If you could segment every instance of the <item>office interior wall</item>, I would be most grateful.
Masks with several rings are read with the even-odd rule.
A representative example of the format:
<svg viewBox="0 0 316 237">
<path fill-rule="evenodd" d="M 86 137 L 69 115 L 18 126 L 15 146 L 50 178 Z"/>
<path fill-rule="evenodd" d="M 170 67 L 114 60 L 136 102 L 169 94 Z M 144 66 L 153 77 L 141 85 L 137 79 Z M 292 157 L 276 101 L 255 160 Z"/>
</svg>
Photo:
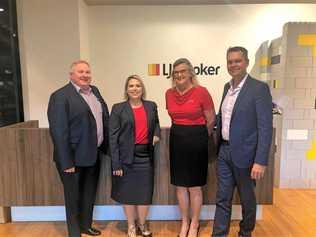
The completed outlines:
<svg viewBox="0 0 316 237">
<path fill-rule="evenodd" d="M 69 0 L 65 1 L 61 0 L 26 0 L 17 0 L 18 10 L 18 20 L 19 40 L 21 57 L 22 82 L 24 102 L 24 107 L 26 112 L 25 120 L 39 120 L 41 126 L 48 126 L 46 113 L 48 100 L 51 92 L 62 86 L 67 82 L 70 62 L 80 57 L 79 30 L 78 0 Z"/>
<path fill-rule="evenodd" d="M 148 76 L 148 64 L 169 64 L 179 57 L 187 57 L 196 65 L 220 66 L 218 75 L 208 76 L 199 76 L 201 85 L 206 86 L 212 95 L 217 109 L 218 108 L 223 86 L 229 79 L 225 64 L 225 52 L 228 47 L 234 45 L 243 45 L 249 49 L 251 63 L 250 68 L 253 64 L 255 52 L 263 41 L 281 36 L 283 24 L 289 21 L 316 21 L 316 4 L 219 5 L 199 6 L 86 6 L 83 0 L 56 1 L 48 0 L 39 1 L 34 0 L 20 1 L 18 2 L 19 12 L 19 28 L 22 63 L 23 86 L 25 101 L 26 119 L 40 119 L 40 126 L 47 126 L 46 110 L 49 94 L 67 82 L 70 62 L 80 57 L 90 59 L 95 84 L 99 87 L 110 107 L 115 103 L 122 100 L 124 79 L 130 74 L 137 73 L 144 77 L 148 93 L 148 99 L 154 100 L 158 103 L 162 126 L 169 126 L 170 120 L 165 110 L 164 93 L 166 89 L 170 87 L 170 80 L 163 76 Z"/>
<path fill-rule="evenodd" d="M 78 0 L 78 4 L 79 18 L 78 16 L 79 22 L 79 34 L 80 54 L 80 58 L 89 61 L 90 59 L 90 52 L 89 39 L 90 35 L 89 30 L 89 9 L 84 0 Z"/>
<path fill-rule="evenodd" d="M 316 5 L 286 5 L 271 4 L 266 5 L 223 5 L 201 6 L 97 6 L 89 7 L 90 56 L 95 82 L 100 88 L 110 106 L 122 100 L 124 82 L 126 77 L 131 74 L 140 74 L 144 79 L 149 99 L 156 101 L 159 106 L 159 113 L 162 126 L 170 126 L 170 120 L 165 109 L 164 93 L 171 84 L 170 80 L 162 75 L 162 64 L 168 64 L 180 57 L 188 57 L 194 65 L 220 66 L 218 75 L 209 76 L 205 75 L 198 77 L 201 85 L 206 86 L 213 97 L 214 102 L 217 110 L 221 98 L 223 85 L 230 79 L 226 71 L 225 53 L 227 48 L 234 45 L 242 45 L 249 49 L 251 64 L 249 70 L 253 66 L 255 52 L 263 41 L 276 38 L 282 35 L 282 29 L 284 24 L 289 21 L 311 21 L 316 20 L 315 11 Z M 160 76 L 148 76 L 148 64 L 160 64 Z"/>
</svg>

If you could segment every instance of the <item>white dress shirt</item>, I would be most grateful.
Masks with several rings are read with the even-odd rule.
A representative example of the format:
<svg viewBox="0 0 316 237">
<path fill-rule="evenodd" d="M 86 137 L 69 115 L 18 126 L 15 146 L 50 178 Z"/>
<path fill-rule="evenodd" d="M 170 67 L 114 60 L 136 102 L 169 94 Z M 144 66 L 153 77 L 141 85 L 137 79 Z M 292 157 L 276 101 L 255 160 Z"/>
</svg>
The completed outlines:
<svg viewBox="0 0 316 237">
<path fill-rule="evenodd" d="M 245 76 L 235 89 L 233 87 L 233 80 L 231 79 L 229 83 L 230 83 L 230 87 L 223 101 L 221 109 L 222 119 L 222 128 L 221 132 L 222 134 L 222 138 L 227 141 L 229 141 L 229 135 L 230 123 L 233 110 L 235 103 L 240 92 L 248 76 L 248 74 L 245 75 Z"/>
</svg>

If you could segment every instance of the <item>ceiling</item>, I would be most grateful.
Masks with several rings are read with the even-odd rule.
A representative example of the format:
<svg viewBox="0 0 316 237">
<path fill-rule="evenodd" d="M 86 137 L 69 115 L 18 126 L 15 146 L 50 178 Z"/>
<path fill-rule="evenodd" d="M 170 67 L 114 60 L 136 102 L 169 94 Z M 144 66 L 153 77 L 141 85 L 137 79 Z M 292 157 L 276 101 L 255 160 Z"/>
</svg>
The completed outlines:
<svg viewBox="0 0 316 237">
<path fill-rule="evenodd" d="M 207 5 L 218 4 L 216 5 L 223 4 L 254 4 L 277 3 L 316 3 L 316 0 L 261 0 L 85 0 L 85 2 L 89 5 Z"/>
</svg>

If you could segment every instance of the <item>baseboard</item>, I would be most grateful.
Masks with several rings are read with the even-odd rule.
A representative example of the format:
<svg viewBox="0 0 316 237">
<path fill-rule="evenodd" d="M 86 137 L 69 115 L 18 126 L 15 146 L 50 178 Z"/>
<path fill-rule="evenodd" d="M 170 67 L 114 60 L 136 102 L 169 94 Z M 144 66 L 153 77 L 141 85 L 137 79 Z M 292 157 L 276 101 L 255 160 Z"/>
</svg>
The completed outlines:
<svg viewBox="0 0 316 237">
<path fill-rule="evenodd" d="M 29 207 L 23 206 L 19 206 L 17 207 L 11 207 L 11 211 L 12 221 L 65 221 L 65 210 L 64 206 L 33 206 Z M 180 215 L 179 211 L 178 206 L 174 205 L 154 205 L 150 207 L 148 216 L 148 220 L 180 220 Z M 107 205 L 103 206 L 95 206 L 94 211 L 94 220 L 125 220 L 124 212 L 121 206 L 117 205 Z M 203 205 L 200 216 L 201 220 L 210 220 L 214 219 L 215 209 L 215 205 Z M 232 218 L 237 220 L 241 219 L 241 209 L 240 205 L 233 205 L 232 212 Z M 257 219 L 262 219 L 262 206 L 257 204 Z"/>
</svg>

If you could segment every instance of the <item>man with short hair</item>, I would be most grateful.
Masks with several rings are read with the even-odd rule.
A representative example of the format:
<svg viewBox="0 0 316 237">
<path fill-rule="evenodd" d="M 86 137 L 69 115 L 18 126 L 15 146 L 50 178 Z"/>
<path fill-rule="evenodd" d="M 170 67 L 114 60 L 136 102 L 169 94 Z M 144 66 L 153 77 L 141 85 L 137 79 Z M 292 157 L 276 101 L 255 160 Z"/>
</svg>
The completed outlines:
<svg viewBox="0 0 316 237">
<path fill-rule="evenodd" d="M 236 186 L 240 198 L 242 209 L 242 219 L 240 223 L 239 237 L 250 237 L 255 226 L 256 218 L 256 198 L 254 190 L 255 186 L 255 181 L 262 178 L 267 165 L 269 152 L 272 138 L 272 99 L 268 85 L 251 77 L 247 72 L 249 62 L 247 50 L 242 47 L 232 47 L 227 50 L 227 69 L 232 78 L 225 86 L 221 104 L 219 111 L 217 125 L 217 134 L 219 146 L 219 151 L 217 163 L 217 183 L 216 206 L 212 237 L 224 237 L 228 236 L 230 223 L 233 193 Z"/>
<path fill-rule="evenodd" d="M 47 112 L 49 122 L 50 132 L 54 146 L 54 160 L 64 188 L 64 194 L 68 231 L 69 237 L 80 237 L 82 233 L 95 236 L 101 234 L 100 231 L 92 227 L 92 220 L 93 208 L 95 200 L 100 168 L 100 151 L 106 153 L 108 146 L 108 125 L 109 115 L 107 106 L 98 89 L 94 86 L 90 85 L 91 81 L 91 73 L 89 63 L 82 60 L 74 62 L 71 66 L 70 75 L 70 82 L 66 85 L 53 93 L 50 98 Z"/>
</svg>

